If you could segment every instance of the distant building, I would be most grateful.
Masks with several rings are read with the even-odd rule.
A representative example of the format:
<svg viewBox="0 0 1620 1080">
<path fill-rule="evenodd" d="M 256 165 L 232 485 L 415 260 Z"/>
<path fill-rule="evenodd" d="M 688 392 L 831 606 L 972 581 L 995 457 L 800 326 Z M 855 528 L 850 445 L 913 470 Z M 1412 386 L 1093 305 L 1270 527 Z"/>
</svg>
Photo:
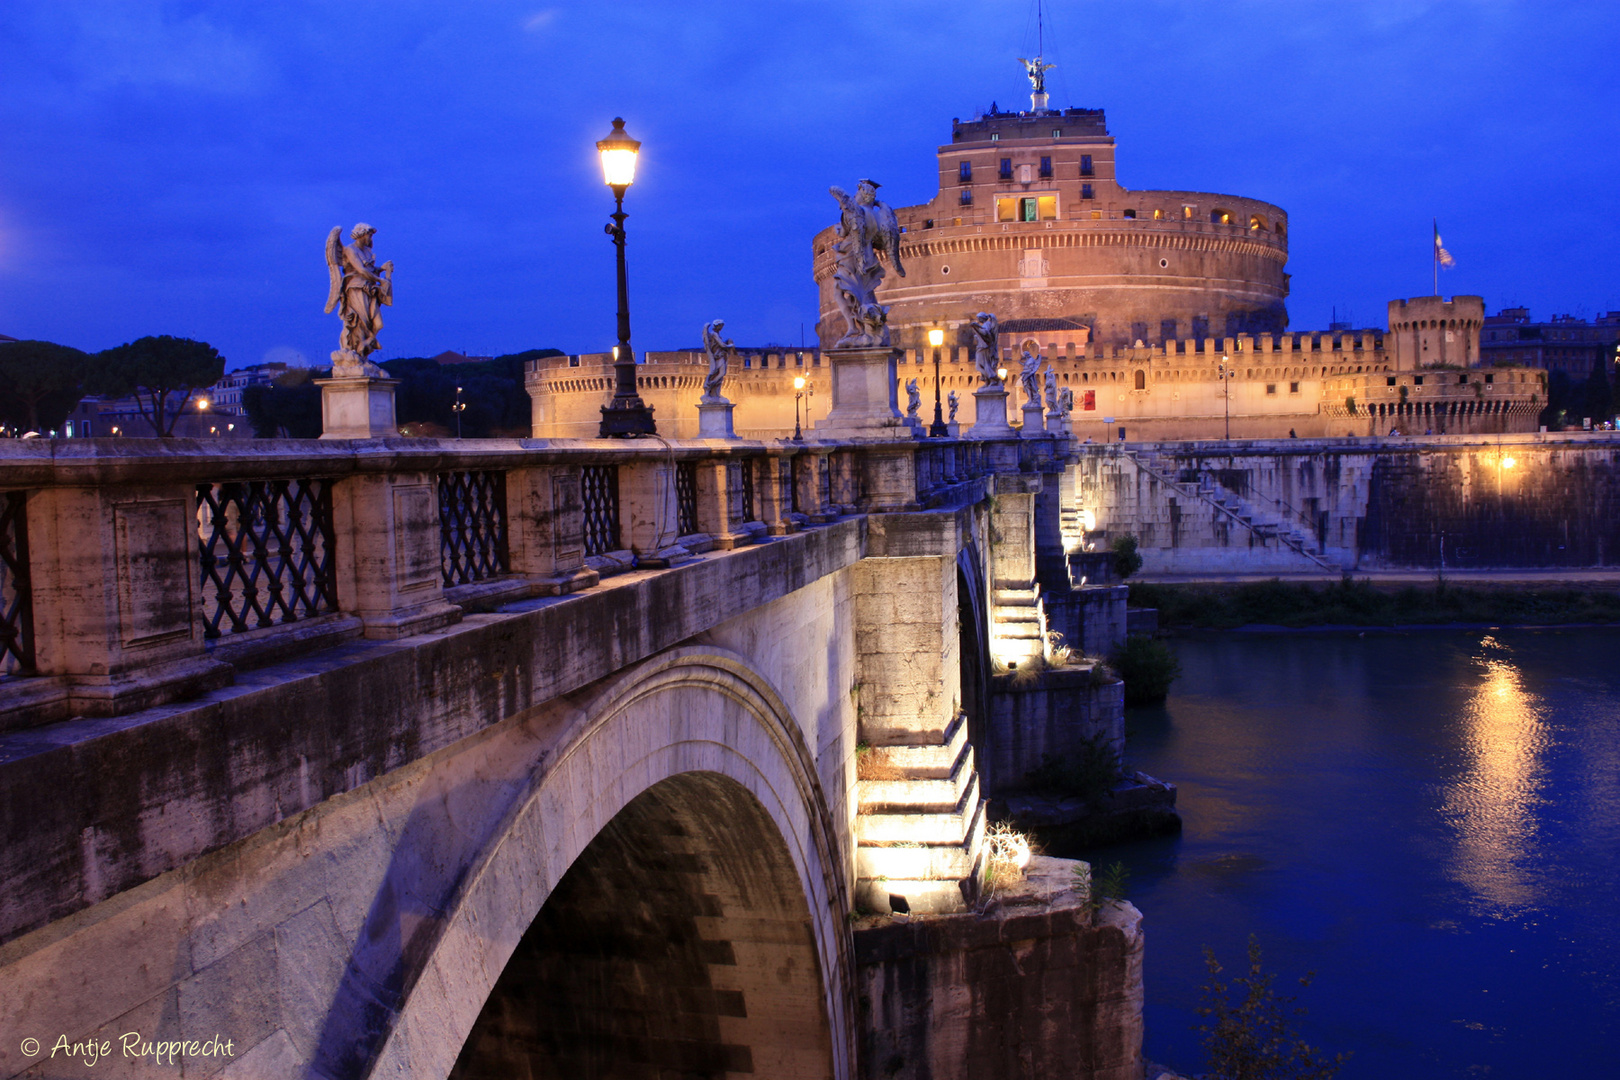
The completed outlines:
<svg viewBox="0 0 1620 1080">
<path fill-rule="evenodd" d="M 1616 345 L 1620 343 L 1620 311 L 1611 311 L 1592 321 L 1570 315 L 1556 315 L 1546 322 L 1532 321 L 1528 307 L 1503 308 L 1498 314 L 1485 318 L 1481 338 L 1481 359 L 1487 363 L 1515 363 L 1552 371 L 1563 371 L 1573 380 L 1585 380 L 1599 364 L 1606 370 L 1615 356 Z"/>
<path fill-rule="evenodd" d="M 490 356 L 469 355 L 451 350 L 448 350 L 437 355 L 432 358 L 436 363 L 442 366 L 485 362 L 494 358 Z"/>
<path fill-rule="evenodd" d="M 289 370 L 288 365 L 279 361 L 250 365 L 228 372 L 205 394 L 210 400 L 210 411 L 217 414 L 246 415 L 242 402 L 242 394 L 248 387 L 258 385 L 270 385 Z"/>
</svg>

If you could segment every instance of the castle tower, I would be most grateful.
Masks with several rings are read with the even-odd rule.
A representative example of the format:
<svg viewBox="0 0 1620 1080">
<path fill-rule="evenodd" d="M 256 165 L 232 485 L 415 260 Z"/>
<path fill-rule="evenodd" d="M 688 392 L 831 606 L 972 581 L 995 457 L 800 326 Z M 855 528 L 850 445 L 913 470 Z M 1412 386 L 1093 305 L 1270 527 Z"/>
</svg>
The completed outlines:
<svg viewBox="0 0 1620 1080">
<path fill-rule="evenodd" d="M 1458 295 L 1448 300 L 1434 296 L 1389 301 L 1388 310 L 1389 337 L 1385 348 L 1393 355 L 1395 371 L 1409 371 L 1444 365 L 1471 367 L 1480 362 L 1480 334 L 1484 316 L 1484 302 L 1481 296 Z"/>
</svg>

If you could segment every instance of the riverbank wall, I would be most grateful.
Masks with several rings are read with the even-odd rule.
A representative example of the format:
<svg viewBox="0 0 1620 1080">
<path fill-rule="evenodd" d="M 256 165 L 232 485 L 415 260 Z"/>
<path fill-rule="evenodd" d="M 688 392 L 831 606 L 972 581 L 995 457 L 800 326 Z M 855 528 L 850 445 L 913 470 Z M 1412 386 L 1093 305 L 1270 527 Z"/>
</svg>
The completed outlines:
<svg viewBox="0 0 1620 1080">
<path fill-rule="evenodd" d="M 1521 568 L 1620 566 L 1620 435 L 1610 432 L 1552 434 L 1082 445 L 1074 467 L 1075 506 L 1095 524 L 1085 539 L 1102 550 L 1118 536 L 1135 534 L 1147 573 L 1300 573 L 1383 568 Z"/>
</svg>

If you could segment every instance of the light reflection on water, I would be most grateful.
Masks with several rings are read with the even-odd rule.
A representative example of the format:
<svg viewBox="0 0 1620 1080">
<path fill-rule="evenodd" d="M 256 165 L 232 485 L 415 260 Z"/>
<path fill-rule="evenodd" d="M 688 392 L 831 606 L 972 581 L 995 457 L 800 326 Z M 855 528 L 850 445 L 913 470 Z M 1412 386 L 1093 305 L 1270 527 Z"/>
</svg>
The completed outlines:
<svg viewBox="0 0 1620 1080">
<path fill-rule="evenodd" d="M 1512 651 L 1491 635 L 1485 635 L 1473 660 L 1479 669 L 1480 682 L 1462 711 L 1462 749 L 1467 760 L 1463 772 L 1446 786 L 1443 812 L 1456 834 L 1449 860 L 1452 876 L 1477 896 L 1486 914 L 1505 915 L 1538 902 L 1536 880 L 1528 864 L 1536 842 L 1537 821 L 1534 811 L 1538 802 L 1547 737 L 1540 699 L 1525 689 L 1523 676 L 1512 660 Z"/>
<path fill-rule="evenodd" d="M 1145 911 L 1148 1053 L 1188 1074 L 1202 1070 L 1196 1026 L 1205 944 L 1231 969 L 1254 931 L 1281 986 L 1310 969 L 1319 974 L 1302 996 L 1305 1035 L 1330 1051 L 1354 1050 L 1341 1080 L 1611 1075 L 1620 1056 L 1620 663 L 1620 631 L 1328 635 L 1223 634 L 1172 641 L 1186 672 L 1165 707 L 1130 714 L 1128 756 L 1135 767 L 1179 784 L 1183 836 L 1070 854 L 1130 867 L 1132 899 Z"/>
</svg>

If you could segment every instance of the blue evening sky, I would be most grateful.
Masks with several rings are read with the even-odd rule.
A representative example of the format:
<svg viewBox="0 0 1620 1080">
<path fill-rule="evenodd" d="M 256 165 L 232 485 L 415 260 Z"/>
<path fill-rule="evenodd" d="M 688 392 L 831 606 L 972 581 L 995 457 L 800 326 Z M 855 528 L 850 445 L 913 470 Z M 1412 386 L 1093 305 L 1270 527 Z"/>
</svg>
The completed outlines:
<svg viewBox="0 0 1620 1080">
<path fill-rule="evenodd" d="M 628 196 L 633 340 L 639 350 L 696 345 L 703 321 L 722 316 L 740 343 L 795 342 L 815 324 L 809 238 L 836 217 L 827 186 L 875 177 L 894 206 L 933 196 L 936 150 L 951 122 L 989 106 L 1027 107 L 1027 82 L 1013 59 L 1034 50 L 1033 0 L 824 0 L 547 2 L 7 0 L 0 8 L 0 332 L 98 349 L 153 332 L 207 339 L 236 366 L 269 358 L 325 363 L 339 324 L 324 313 L 326 231 L 363 220 L 377 227 L 376 252 L 399 267 L 380 357 L 552 347 L 574 352 L 606 349 L 614 340 L 613 251 L 601 229 L 611 205 L 592 147 L 619 114 L 644 145 L 639 178 Z M 1430 292 L 1430 219 L 1435 216 L 1459 267 L 1442 273 L 1441 292 L 1484 294 L 1489 309 L 1524 303 L 1538 316 L 1620 310 L 1620 4 L 1612 0 L 1246 0 L 1059 0 L 1049 8 L 1046 39 L 1054 106 L 1106 107 L 1125 186 L 1229 192 L 1279 203 L 1291 216 L 1292 326 L 1324 329 L 1334 304 L 1359 326 L 1383 324 L 1386 300 Z"/>
</svg>

